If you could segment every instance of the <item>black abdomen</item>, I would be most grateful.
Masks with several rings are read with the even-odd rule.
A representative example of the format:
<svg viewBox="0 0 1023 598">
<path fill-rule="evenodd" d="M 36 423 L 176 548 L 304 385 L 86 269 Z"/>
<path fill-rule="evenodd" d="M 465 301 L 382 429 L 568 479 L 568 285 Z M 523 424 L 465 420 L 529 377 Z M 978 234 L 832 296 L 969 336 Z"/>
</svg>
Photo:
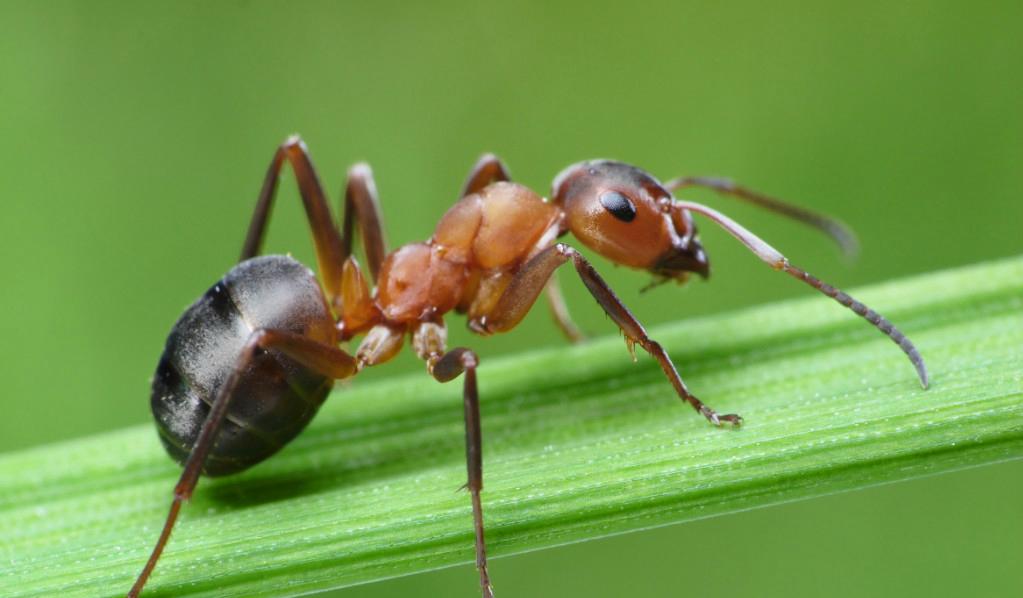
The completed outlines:
<svg viewBox="0 0 1023 598">
<path fill-rule="evenodd" d="M 184 312 L 170 333 L 152 384 L 151 406 L 162 442 L 173 459 L 184 464 L 222 384 L 235 366 L 244 344 L 255 329 L 278 329 L 301 334 L 329 345 L 335 343 L 334 322 L 316 279 L 307 268 L 288 256 L 261 256 L 238 264 Z M 310 422 L 332 387 L 333 379 L 314 373 L 278 351 L 258 353 L 250 369 L 243 376 L 202 471 L 213 477 L 239 472 L 266 459 L 295 437 Z"/>
</svg>

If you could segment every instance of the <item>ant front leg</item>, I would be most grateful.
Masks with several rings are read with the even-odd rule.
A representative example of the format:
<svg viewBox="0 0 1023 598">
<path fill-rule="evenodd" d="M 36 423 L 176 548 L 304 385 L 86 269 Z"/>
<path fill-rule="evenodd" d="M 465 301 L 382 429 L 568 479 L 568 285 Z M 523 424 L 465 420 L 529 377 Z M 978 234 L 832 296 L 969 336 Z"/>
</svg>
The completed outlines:
<svg viewBox="0 0 1023 598">
<path fill-rule="evenodd" d="M 160 535 L 145 566 L 128 594 L 128 598 L 137 598 L 152 572 L 168 541 L 178 516 L 182 503 L 190 498 L 196 486 L 205 461 L 226 416 L 241 378 L 250 367 L 258 351 L 270 349 L 278 350 L 314 372 L 336 379 L 348 378 L 358 372 L 356 360 L 341 349 L 320 343 L 298 334 L 280 330 L 261 329 L 253 332 L 244 346 L 231 373 L 219 390 L 192 448 L 174 492 L 172 503 Z"/>
<path fill-rule="evenodd" d="M 502 160 L 494 154 L 488 153 L 481 156 L 471 170 L 463 186 L 461 197 L 476 193 L 492 183 L 510 181 L 510 172 Z M 585 340 L 585 336 L 571 318 L 569 311 L 556 276 L 551 276 L 546 284 L 546 297 L 551 315 L 557 327 L 568 340 L 573 343 L 579 343 Z"/>
<path fill-rule="evenodd" d="M 494 594 L 489 577 L 486 554 L 481 497 L 483 486 L 482 461 L 482 442 L 476 372 L 479 357 L 468 348 L 457 348 L 445 353 L 446 329 L 442 322 L 421 322 L 413 332 L 413 345 L 418 355 L 426 361 L 429 373 L 441 383 L 451 381 L 464 373 L 463 400 L 465 424 L 467 479 L 465 487 L 471 493 L 475 539 L 476 564 L 480 577 L 482 598 L 493 598 Z"/>
<path fill-rule="evenodd" d="M 737 426 L 741 424 L 742 418 L 735 414 L 720 415 L 701 401 L 689 391 L 664 348 L 657 342 L 650 338 L 642 325 L 614 293 L 588 261 L 572 247 L 559 243 L 537 254 L 516 274 L 491 312 L 477 323 L 477 328 L 489 333 L 506 331 L 517 325 L 535 302 L 539 293 L 558 267 L 571 260 L 584 284 L 606 313 L 619 327 L 625 336 L 628 348 L 634 357 L 634 345 L 638 344 L 656 360 L 681 399 L 685 401 L 715 425 L 727 423 Z"/>
</svg>

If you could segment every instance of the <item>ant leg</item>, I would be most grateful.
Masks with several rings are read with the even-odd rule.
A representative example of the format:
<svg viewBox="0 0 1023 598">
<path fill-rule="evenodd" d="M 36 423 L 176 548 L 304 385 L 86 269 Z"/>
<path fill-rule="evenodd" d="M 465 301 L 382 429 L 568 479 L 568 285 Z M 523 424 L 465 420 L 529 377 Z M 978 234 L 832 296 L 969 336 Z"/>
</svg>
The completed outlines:
<svg viewBox="0 0 1023 598">
<path fill-rule="evenodd" d="M 476 372 L 478 358 L 474 352 L 466 348 L 457 348 L 445 353 L 446 329 L 442 322 L 422 322 L 413 331 L 413 345 L 418 355 L 427 362 L 428 369 L 433 377 L 440 382 L 449 382 L 464 373 L 463 400 L 464 408 L 467 468 L 468 479 L 465 486 L 471 494 L 475 537 L 476 564 L 480 577 L 482 598 L 493 598 L 494 594 L 489 577 L 486 554 L 481 497 L 483 487 L 482 466 L 482 442 Z"/>
<path fill-rule="evenodd" d="M 493 182 L 510 181 L 510 174 L 506 166 L 500 158 L 493 154 L 488 153 L 481 156 L 474 165 L 463 186 L 460 198 L 477 192 Z"/>
<path fill-rule="evenodd" d="M 128 594 L 128 598 L 134 598 L 138 596 L 153 570 L 172 532 L 182 503 L 190 498 L 198 481 L 205 460 L 211 448 L 233 398 L 240 378 L 248 368 L 259 350 L 276 349 L 316 372 L 337 379 L 350 377 L 358 371 L 355 359 L 340 349 L 311 340 L 303 336 L 286 331 L 263 329 L 252 333 L 242 350 L 234 369 L 218 392 L 184 467 L 183 471 L 174 489 L 174 497 L 163 528 L 156 544 L 145 566 Z"/>
<path fill-rule="evenodd" d="M 313 235 L 319 269 L 331 304 L 337 306 L 342 284 L 342 264 L 351 254 L 354 220 L 359 220 L 359 228 L 371 273 L 375 279 L 386 253 L 386 245 L 383 232 L 377 192 L 371 168 L 365 163 L 356 164 L 349 170 L 344 203 L 343 235 L 336 228 L 321 184 L 317 176 L 304 142 L 297 135 L 288 138 L 277 150 L 268 169 L 241 253 L 241 261 L 258 254 L 267 226 L 281 170 L 286 159 L 292 165 Z"/>
<path fill-rule="evenodd" d="M 488 153 L 480 157 L 471 170 L 462 190 L 461 197 L 477 192 L 493 182 L 504 181 L 510 181 L 510 174 L 508 169 L 501 159 L 494 154 Z M 568 340 L 573 343 L 578 343 L 585 340 L 585 336 L 573 322 L 556 278 L 551 277 L 545 290 L 549 309 L 557 327 Z"/>
<path fill-rule="evenodd" d="M 482 442 L 476 372 L 478 361 L 476 354 L 467 348 L 456 348 L 446 354 L 435 363 L 431 373 L 440 382 L 450 381 L 464 372 L 463 400 L 466 436 L 467 482 L 466 487 L 471 494 L 475 539 L 476 564 L 480 577 L 481 593 L 483 598 L 494 598 L 488 570 L 481 499 L 481 492 L 483 488 L 482 467 Z"/>
<path fill-rule="evenodd" d="M 367 163 L 361 162 L 349 168 L 344 200 L 342 233 L 342 253 L 346 258 L 351 255 L 354 226 L 354 219 L 358 221 L 359 229 L 370 272 L 374 280 L 377 279 L 380 267 L 387 253 L 377 190 L 372 170 Z"/>
<path fill-rule="evenodd" d="M 276 151 L 266 174 L 241 253 L 240 260 L 246 260 L 258 254 L 262 243 L 282 167 L 286 159 L 290 163 L 295 174 L 314 240 L 318 266 L 328 298 L 332 304 L 340 294 L 342 264 L 347 256 L 343 251 L 341 239 L 333 219 L 321 184 L 317 176 L 304 142 L 296 135 L 288 138 Z"/>
<path fill-rule="evenodd" d="M 353 257 L 349 256 L 343 265 L 342 273 L 343 281 L 340 302 L 333 306 L 337 317 L 337 327 L 341 341 L 348 341 L 355 335 L 366 330 L 375 323 L 382 319 L 382 314 L 374 301 L 368 285 L 360 267 Z"/>
<path fill-rule="evenodd" d="M 584 341 L 586 337 L 579 329 L 572 320 L 568 310 L 567 305 L 563 296 L 556 276 L 552 275 L 549 279 L 546 285 L 545 292 L 551 314 L 557 326 L 564 336 L 572 343 L 580 343 Z"/>
<path fill-rule="evenodd" d="M 578 274 L 589 291 L 608 315 L 619 327 L 625 336 L 627 345 L 634 358 L 634 345 L 638 344 L 656 360 L 681 399 L 687 402 L 713 424 L 720 425 L 724 422 L 738 426 L 742 418 L 735 414 L 719 415 L 690 392 L 663 347 L 648 336 L 644 328 L 584 257 L 574 249 L 560 242 L 536 255 L 517 273 L 491 312 L 472 325 L 475 330 L 491 333 L 509 330 L 520 322 L 558 266 L 572 260 Z"/>
<path fill-rule="evenodd" d="M 855 235 L 846 225 L 835 219 L 782 201 L 745 188 L 728 179 L 723 178 L 694 176 L 675 178 L 665 184 L 665 188 L 671 192 L 688 187 L 699 187 L 713 190 L 720 194 L 742 200 L 809 225 L 822 231 L 834 240 L 844 254 L 851 256 L 858 253 L 859 245 Z"/>
</svg>

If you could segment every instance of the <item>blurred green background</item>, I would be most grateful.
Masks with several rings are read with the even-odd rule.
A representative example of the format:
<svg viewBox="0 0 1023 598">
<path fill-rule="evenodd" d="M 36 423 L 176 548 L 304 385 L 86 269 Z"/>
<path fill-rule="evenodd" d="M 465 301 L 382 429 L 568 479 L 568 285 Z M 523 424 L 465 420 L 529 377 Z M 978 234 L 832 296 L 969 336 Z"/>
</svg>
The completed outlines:
<svg viewBox="0 0 1023 598">
<path fill-rule="evenodd" d="M 427 237 L 479 153 L 493 150 L 507 160 L 515 177 L 546 194 L 552 176 L 569 162 L 611 156 L 641 165 L 664 179 L 680 174 L 718 174 L 839 217 L 855 228 L 865 249 L 857 262 L 844 262 L 820 235 L 751 208 L 699 192 L 689 195 L 724 209 L 825 280 L 846 287 L 1019 253 L 1023 244 L 1023 6 L 1020 2 L 660 3 L 322 3 L 25 3 L 0 0 L 0 250 L 4 258 L 0 318 L 3 385 L 0 450 L 8 451 L 149 421 L 148 381 L 170 327 L 185 307 L 233 264 L 263 175 L 275 146 L 289 133 L 302 133 L 334 198 L 350 163 L 365 159 L 375 167 L 391 247 Z M 493 561 L 492 570 L 500 596 L 1023 595 L 1023 466 L 1018 462 Z M 648 277 L 598 262 L 598 266 L 640 318 L 650 324 L 806 294 L 808 290 L 768 270 L 723 233 L 702 228 L 714 268 L 713 282 L 638 294 Z M 474 596 L 475 575 L 467 566 L 338 592 L 336 596 Z M 313 263 L 311 244 L 290 172 L 283 183 L 267 247 Z M 452 344 L 471 342 L 485 360 L 496 355 L 564 342 L 538 309 L 520 328 L 501 338 L 474 339 L 452 318 Z M 565 274 L 561 280 L 576 319 L 591 335 L 615 332 L 578 282 Z M 363 375 L 367 380 L 422 367 L 406 354 L 396 364 Z"/>
</svg>

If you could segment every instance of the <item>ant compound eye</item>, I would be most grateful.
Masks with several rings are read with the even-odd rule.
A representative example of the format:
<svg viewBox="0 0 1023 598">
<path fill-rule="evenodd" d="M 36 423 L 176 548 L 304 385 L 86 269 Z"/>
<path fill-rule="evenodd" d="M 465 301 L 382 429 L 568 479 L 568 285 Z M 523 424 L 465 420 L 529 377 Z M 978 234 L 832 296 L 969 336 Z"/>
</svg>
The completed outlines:
<svg viewBox="0 0 1023 598">
<path fill-rule="evenodd" d="M 600 195 L 599 200 L 602 206 L 615 217 L 620 220 L 626 222 L 631 222 L 635 219 L 637 212 L 635 205 L 624 195 L 616 191 L 607 191 Z"/>
</svg>

